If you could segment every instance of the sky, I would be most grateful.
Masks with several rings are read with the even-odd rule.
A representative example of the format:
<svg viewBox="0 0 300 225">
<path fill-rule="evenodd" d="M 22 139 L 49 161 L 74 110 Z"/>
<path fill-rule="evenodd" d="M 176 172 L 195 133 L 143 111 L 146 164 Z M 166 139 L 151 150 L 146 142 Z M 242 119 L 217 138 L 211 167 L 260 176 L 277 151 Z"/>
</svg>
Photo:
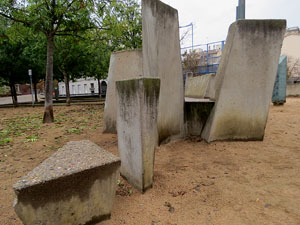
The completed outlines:
<svg viewBox="0 0 300 225">
<path fill-rule="evenodd" d="M 186 25 L 192 23 L 194 24 L 194 45 L 225 40 L 227 36 L 228 29 L 231 23 L 235 21 L 236 17 L 236 7 L 238 4 L 238 0 L 160 0 L 163 2 L 177 9 L 179 13 L 179 22 L 180 26 Z M 287 19 L 287 27 L 300 26 L 300 0 L 246 0 L 246 19 Z M 184 39 L 181 47 L 191 46 L 191 35 Z M 181 34 L 187 30 L 181 29 Z"/>
</svg>

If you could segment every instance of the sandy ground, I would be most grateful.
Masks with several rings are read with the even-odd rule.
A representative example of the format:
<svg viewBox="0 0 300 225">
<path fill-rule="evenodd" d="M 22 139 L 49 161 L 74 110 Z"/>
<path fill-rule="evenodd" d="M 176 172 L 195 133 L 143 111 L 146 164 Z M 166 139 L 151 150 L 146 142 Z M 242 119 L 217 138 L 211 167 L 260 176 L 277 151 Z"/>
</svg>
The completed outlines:
<svg viewBox="0 0 300 225">
<path fill-rule="evenodd" d="M 231 225 L 256 224 L 300 225 L 300 98 L 289 98 L 284 106 L 271 107 L 264 142 L 219 142 L 208 144 L 196 138 L 188 138 L 163 145 L 156 149 L 154 180 L 154 187 L 143 194 L 138 193 L 122 179 L 115 198 L 111 220 L 98 223 L 98 225 L 206 225 Z M 85 106 L 55 107 L 55 113 L 57 121 L 53 124 L 44 125 L 40 123 L 43 108 L 36 108 L 33 113 L 31 108 L 7 109 L 0 109 L 0 133 L 3 137 L 6 129 L 14 129 L 9 143 L 1 143 L 0 148 L 0 225 L 22 225 L 21 221 L 17 218 L 12 206 L 14 197 L 12 185 L 60 147 L 70 140 L 77 140 L 88 139 L 96 143 L 113 153 L 117 155 L 117 140 L 115 135 L 105 135 L 101 133 L 100 121 L 103 114 L 103 107 L 97 105 Z"/>
</svg>

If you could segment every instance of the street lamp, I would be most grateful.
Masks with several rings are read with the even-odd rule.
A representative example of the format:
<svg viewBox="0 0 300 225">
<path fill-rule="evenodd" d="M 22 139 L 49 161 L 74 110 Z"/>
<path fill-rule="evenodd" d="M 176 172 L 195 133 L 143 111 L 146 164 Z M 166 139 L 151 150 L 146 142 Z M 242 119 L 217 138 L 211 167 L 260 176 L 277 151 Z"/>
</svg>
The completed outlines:
<svg viewBox="0 0 300 225">
<path fill-rule="evenodd" d="M 28 74 L 30 78 L 31 88 L 32 101 L 32 105 L 34 108 L 34 100 L 33 91 L 32 76 L 32 71 L 30 68 L 28 71 Z"/>
</svg>

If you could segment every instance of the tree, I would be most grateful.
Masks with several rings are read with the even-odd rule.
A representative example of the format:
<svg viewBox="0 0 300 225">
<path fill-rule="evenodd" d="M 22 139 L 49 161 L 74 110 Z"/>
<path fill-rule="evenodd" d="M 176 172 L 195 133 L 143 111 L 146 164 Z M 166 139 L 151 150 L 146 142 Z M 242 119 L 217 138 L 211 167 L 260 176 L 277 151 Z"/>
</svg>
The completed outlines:
<svg viewBox="0 0 300 225">
<path fill-rule="evenodd" d="M 142 46 L 142 25 L 141 6 L 137 1 L 133 0 L 128 0 L 118 1 L 114 0 L 105 8 L 102 20 L 101 19 L 102 27 L 107 28 L 105 29 L 94 33 L 90 31 L 89 35 L 91 35 L 95 41 L 91 42 L 91 48 L 90 46 L 91 54 L 92 58 L 91 65 L 89 72 L 89 76 L 95 77 L 98 81 L 99 92 L 99 96 L 101 95 L 100 84 L 100 79 L 106 79 L 108 72 L 111 52 L 116 51 L 130 49 L 140 49 Z"/>
<path fill-rule="evenodd" d="M 43 37 L 29 28 L 24 27 L 22 24 L 14 23 L 0 16 L 0 37 L 1 65 L 1 76 L 10 84 L 13 101 L 17 106 L 17 97 L 15 89 L 15 84 L 18 82 L 29 82 L 28 69 L 33 69 L 33 84 L 35 92 L 36 102 L 37 98 L 36 88 L 38 81 L 44 76 L 43 69 L 42 69 L 45 64 L 43 59 L 45 55 L 45 41 Z"/>
<path fill-rule="evenodd" d="M 87 30 L 80 33 L 80 37 L 58 38 L 56 39 L 55 46 L 59 51 L 56 65 L 58 66 L 60 73 L 64 74 L 64 78 L 66 85 L 66 95 L 67 103 L 69 106 L 70 102 L 69 86 L 68 84 L 70 79 L 75 79 L 81 77 L 93 77 L 98 80 L 99 96 L 101 93 L 100 86 L 100 80 L 106 78 L 108 73 L 110 56 L 111 52 L 117 50 L 141 48 L 142 42 L 142 33 L 140 5 L 135 0 L 129 0 L 117 1 L 115 0 L 110 2 L 103 11 L 98 12 L 96 22 L 98 27 L 102 27 L 103 29 L 99 29 Z"/>
<path fill-rule="evenodd" d="M 290 56 L 288 56 L 287 67 L 287 78 L 289 78 L 295 76 L 299 76 L 300 74 L 300 59 L 298 58 L 296 58 L 296 59 Z"/>
<path fill-rule="evenodd" d="M 17 94 L 15 86 L 17 81 L 23 81 L 26 79 L 24 75 L 24 65 L 26 65 L 25 59 L 23 56 L 23 51 L 25 47 L 24 42 L 20 39 L 16 39 L 12 38 L 14 33 L 19 29 L 19 27 L 15 27 L 10 24 L 6 19 L 0 18 L 0 77 L 2 78 L 2 82 L 10 87 L 11 94 L 13 103 L 16 108 L 18 104 Z"/>
<path fill-rule="evenodd" d="M 135 0 L 128 0 L 118 1 L 114 0 L 105 9 L 105 16 L 102 21 L 103 27 L 108 27 L 109 29 L 105 30 L 106 34 L 106 38 L 110 41 L 111 51 L 114 51 L 128 49 L 138 49 L 142 47 L 142 24 L 141 7 L 139 3 Z"/>
<path fill-rule="evenodd" d="M 200 62 L 200 54 L 198 53 L 194 50 L 193 50 L 188 53 L 187 51 L 182 55 L 183 57 L 183 66 L 185 70 L 195 73 L 198 66 L 199 66 Z"/>
<path fill-rule="evenodd" d="M 89 51 L 89 42 L 84 39 L 76 37 L 68 36 L 63 36 L 65 37 L 60 37 L 56 39 L 55 44 L 55 48 L 59 50 L 56 55 L 55 64 L 57 70 L 57 74 L 62 74 L 57 80 L 64 80 L 66 88 L 66 104 L 69 106 L 71 102 L 69 86 L 69 81 L 84 76 L 86 76 L 87 72 L 91 66 L 91 57 Z"/>
<path fill-rule="evenodd" d="M 94 0 L 17 0 L 13 1 L 9 0 L 2 0 L 0 3 L 0 15 L 13 21 L 18 23 L 22 23 L 23 25 L 34 29 L 41 32 L 45 35 L 47 42 L 47 53 L 45 85 L 45 106 L 43 122 L 46 123 L 54 121 L 53 110 L 53 102 L 52 98 L 53 88 L 53 68 L 54 46 L 54 37 L 58 35 L 76 35 L 78 31 L 94 28 L 94 26 L 91 20 L 91 13 L 95 8 Z M 98 9 L 103 9 L 103 2 L 99 0 L 97 3 Z"/>
</svg>

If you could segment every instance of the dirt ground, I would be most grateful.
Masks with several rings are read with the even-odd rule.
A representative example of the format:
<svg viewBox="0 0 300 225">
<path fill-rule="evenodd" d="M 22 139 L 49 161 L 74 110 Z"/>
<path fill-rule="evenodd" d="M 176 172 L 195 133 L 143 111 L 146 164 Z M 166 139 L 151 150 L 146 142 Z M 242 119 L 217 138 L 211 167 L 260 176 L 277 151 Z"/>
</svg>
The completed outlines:
<svg viewBox="0 0 300 225">
<path fill-rule="evenodd" d="M 196 138 L 188 138 L 171 142 L 156 149 L 154 179 L 154 187 L 143 194 L 138 193 L 122 179 L 115 198 L 111 220 L 98 223 L 98 225 L 240 225 L 276 224 L 281 225 L 300 225 L 300 98 L 289 98 L 284 106 L 271 106 L 264 141 L 260 142 L 217 142 L 208 144 Z M 14 212 L 13 207 L 14 194 L 12 189 L 12 185 L 68 141 L 88 139 L 117 155 L 117 139 L 115 135 L 101 134 L 101 121 L 103 114 L 103 106 L 97 105 L 77 105 L 69 107 L 55 107 L 56 122 L 52 124 L 41 124 L 43 107 L 35 108 L 0 109 L 0 225 L 18 225 L 22 224 Z"/>
</svg>

